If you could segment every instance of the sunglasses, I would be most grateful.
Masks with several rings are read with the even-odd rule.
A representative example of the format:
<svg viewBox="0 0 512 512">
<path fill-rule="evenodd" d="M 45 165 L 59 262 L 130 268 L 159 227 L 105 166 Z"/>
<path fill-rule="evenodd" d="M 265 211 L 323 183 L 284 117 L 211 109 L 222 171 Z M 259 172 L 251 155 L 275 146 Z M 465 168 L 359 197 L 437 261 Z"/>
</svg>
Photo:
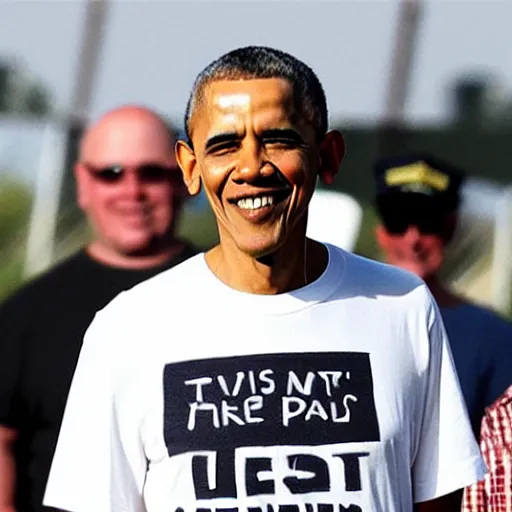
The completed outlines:
<svg viewBox="0 0 512 512">
<path fill-rule="evenodd" d="M 120 165 L 115 165 L 100 167 L 96 167 L 92 165 L 83 163 L 83 165 L 88 171 L 93 178 L 100 182 L 107 184 L 114 184 L 123 180 L 126 173 L 131 169 L 135 171 L 138 179 L 141 183 L 150 184 L 167 182 L 172 180 L 181 179 L 181 171 L 176 167 L 168 167 L 157 164 L 147 164 L 131 167 Z"/>
<path fill-rule="evenodd" d="M 398 212 L 382 212 L 382 219 L 387 231 L 392 234 L 399 235 L 404 234 L 411 225 L 416 227 L 422 234 L 436 234 L 441 235 L 445 230 L 445 216 L 436 212 L 423 211 Z"/>
</svg>

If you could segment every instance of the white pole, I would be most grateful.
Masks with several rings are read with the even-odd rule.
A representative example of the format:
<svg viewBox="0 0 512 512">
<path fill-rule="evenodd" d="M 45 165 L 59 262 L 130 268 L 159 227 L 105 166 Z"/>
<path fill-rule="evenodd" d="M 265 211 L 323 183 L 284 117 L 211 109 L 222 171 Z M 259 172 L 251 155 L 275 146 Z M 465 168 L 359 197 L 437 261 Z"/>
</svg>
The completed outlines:
<svg viewBox="0 0 512 512">
<path fill-rule="evenodd" d="M 496 214 L 492 269 L 492 298 L 494 306 L 500 311 L 505 314 L 510 313 L 512 294 L 512 189 L 512 185 L 508 185 L 504 190 L 496 206 Z"/>
<path fill-rule="evenodd" d="M 409 87 L 412 74 L 414 53 L 421 19 L 422 7 L 421 0 L 402 0 L 399 5 L 399 14 L 396 28 L 394 44 L 388 81 L 385 111 L 385 122 L 391 124 L 398 125 L 402 124 L 405 116 L 405 109 L 409 93 Z"/>
<path fill-rule="evenodd" d="M 84 27 L 75 76 L 76 77 L 71 104 L 71 115 L 80 120 L 87 121 L 97 70 L 99 57 L 102 49 L 105 29 L 108 4 L 108 0 L 87 0 L 85 11 Z"/>
<path fill-rule="evenodd" d="M 53 240 L 56 227 L 58 210 L 58 199 L 60 191 L 60 180 L 56 178 L 56 171 L 64 167 L 65 153 L 65 135 L 60 124 L 49 122 L 44 129 L 43 140 L 34 190 L 34 197 L 29 226 L 24 271 L 25 277 L 28 278 L 44 270 L 51 264 L 53 256 Z"/>
</svg>

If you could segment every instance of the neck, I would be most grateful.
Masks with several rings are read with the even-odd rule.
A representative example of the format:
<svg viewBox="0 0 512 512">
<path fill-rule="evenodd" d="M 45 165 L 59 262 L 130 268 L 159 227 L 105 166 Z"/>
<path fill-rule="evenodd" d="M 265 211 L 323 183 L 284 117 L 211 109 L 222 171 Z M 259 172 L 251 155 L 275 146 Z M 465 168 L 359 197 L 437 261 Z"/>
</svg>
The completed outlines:
<svg viewBox="0 0 512 512">
<path fill-rule="evenodd" d="M 256 259 L 239 250 L 234 244 L 221 241 L 221 243 L 206 254 L 206 261 L 211 270 L 219 279 L 232 288 L 244 292 L 266 295 L 272 295 L 289 292 L 302 287 L 318 279 L 325 269 L 328 261 L 328 254 L 324 245 L 304 237 L 298 243 L 292 244 L 292 240 L 269 257 Z"/>
<path fill-rule="evenodd" d="M 463 299 L 452 292 L 444 285 L 440 281 L 438 277 L 434 275 L 430 277 L 425 278 L 425 282 L 437 303 L 440 307 L 447 308 L 455 307 L 465 302 Z"/>
<path fill-rule="evenodd" d="M 172 242 L 156 251 L 149 254 L 133 255 L 129 255 L 123 254 L 110 247 L 105 245 L 98 241 L 93 242 L 85 248 L 90 257 L 97 261 L 109 266 L 130 269 L 142 269 L 151 268 L 162 264 L 176 256 L 182 252 L 184 248 L 184 243 L 174 238 Z"/>
</svg>

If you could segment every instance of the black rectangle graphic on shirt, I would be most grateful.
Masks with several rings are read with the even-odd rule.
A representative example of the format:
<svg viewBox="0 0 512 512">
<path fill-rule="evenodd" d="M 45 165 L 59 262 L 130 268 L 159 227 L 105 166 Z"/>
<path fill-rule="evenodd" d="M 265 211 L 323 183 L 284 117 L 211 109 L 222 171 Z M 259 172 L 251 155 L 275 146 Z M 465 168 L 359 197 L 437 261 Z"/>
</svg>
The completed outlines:
<svg viewBox="0 0 512 512">
<path fill-rule="evenodd" d="M 302 445 L 323 445 L 352 442 L 379 441 L 380 437 L 373 392 L 373 382 L 369 354 L 350 352 L 276 354 L 197 360 L 165 365 L 163 380 L 164 392 L 164 436 L 169 455 L 201 450 L 223 450 L 246 446 Z"/>
</svg>

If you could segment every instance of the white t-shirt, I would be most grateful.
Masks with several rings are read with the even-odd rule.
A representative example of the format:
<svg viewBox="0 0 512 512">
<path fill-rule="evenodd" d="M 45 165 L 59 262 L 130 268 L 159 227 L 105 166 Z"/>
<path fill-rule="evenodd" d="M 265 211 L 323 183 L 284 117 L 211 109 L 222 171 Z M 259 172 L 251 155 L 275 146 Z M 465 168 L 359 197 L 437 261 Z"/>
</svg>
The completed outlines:
<svg viewBox="0 0 512 512">
<path fill-rule="evenodd" d="M 76 512 L 410 512 L 413 502 L 426 501 L 468 485 L 484 475 L 484 467 L 468 421 L 439 312 L 422 281 L 400 270 L 329 247 L 329 265 L 319 280 L 295 292 L 271 296 L 255 295 L 233 290 L 214 277 L 201 254 L 121 294 L 98 314 L 87 332 L 72 385 L 44 501 L 45 505 Z"/>
</svg>

